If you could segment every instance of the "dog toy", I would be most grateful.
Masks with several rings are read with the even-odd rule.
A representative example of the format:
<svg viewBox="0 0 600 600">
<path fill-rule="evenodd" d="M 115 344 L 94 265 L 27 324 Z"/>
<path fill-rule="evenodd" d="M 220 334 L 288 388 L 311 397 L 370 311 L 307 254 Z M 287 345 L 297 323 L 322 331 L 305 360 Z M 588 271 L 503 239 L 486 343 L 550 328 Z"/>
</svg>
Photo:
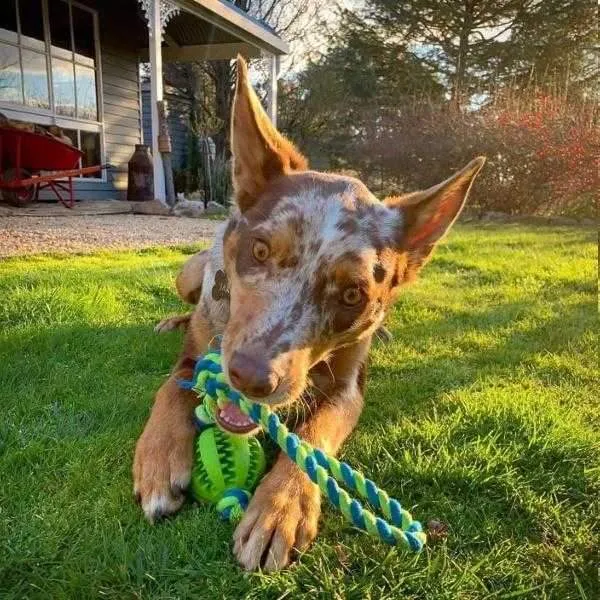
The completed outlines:
<svg viewBox="0 0 600 600">
<path fill-rule="evenodd" d="M 201 397 L 203 401 L 196 413 L 197 422 L 208 425 L 213 420 L 216 407 L 222 407 L 231 402 L 253 421 L 260 426 L 288 457 L 319 487 L 321 491 L 349 522 L 360 529 L 390 545 L 400 545 L 419 552 L 426 542 L 426 536 L 419 522 L 413 519 L 410 513 L 401 507 L 400 503 L 347 464 L 310 445 L 288 430 L 275 413 L 265 405 L 251 402 L 241 394 L 229 386 L 222 371 L 220 349 L 213 349 L 197 361 L 191 381 L 179 382 L 182 387 L 195 390 Z M 379 517 L 363 506 L 358 499 L 352 497 L 338 482 L 365 500 L 384 517 Z M 236 507 L 234 512 L 238 519 L 249 498 Z"/>
<path fill-rule="evenodd" d="M 202 403 L 195 409 L 194 420 L 198 433 L 195 443 L 191 483 L 192 496 L 198 501 L 204 501 L 214 504 L 221 518 L 236 523 L 241 519 L 253 492 L 264 472 L 266 462 L 263 448 L 256 438 L 236 435 L 221 430 L 216 424 L 216 415 L 218 404 L 214 392 L 214 383 L 206 376 L 194 377 L 192 381 L 180 382 L 181 387 L 195 390 L 202 398 Z"/>
<path fill-rule="evenodd" d="M 191 481 L 191 491 L 196 500 L 209 502 L 215 505 L 218 513 L 225 520 L 235 523 L 240 520 L 254 490 L 265 469 L 265 455 L 262 447 L 256 438 L 231 435 L 214 426 L 204 427 L 197 437 L 195 444 L 195 453 Z M 198 411 L 196 411 L 196 421 L 198 422 Z"/>
</svg>

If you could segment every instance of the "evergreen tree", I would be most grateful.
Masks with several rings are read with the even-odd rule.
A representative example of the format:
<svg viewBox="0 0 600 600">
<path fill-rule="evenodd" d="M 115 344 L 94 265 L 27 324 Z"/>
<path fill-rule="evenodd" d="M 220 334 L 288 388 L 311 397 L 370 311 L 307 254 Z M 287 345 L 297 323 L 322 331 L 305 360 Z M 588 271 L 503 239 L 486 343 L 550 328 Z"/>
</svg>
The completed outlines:
<svg viewBox="0 0 600 600">
<path fill-rule="evenodd" d="M 588 81 L 594 76 L 592 54 L 596 22 L 596 10 L 592 0 L 406 0 L 367 0 L 365 15 L 378 25 L 392 44 L 399 40 L 407 45 L 420 60 L 441 77 L 447 86 L 452 106 L 459 107 L 468 104 L 476 94 L 488 94 L 500 85 L 526 84 L 534 73 L 538 84 L 551 73 L 565 84 L 582 80 Z"/>
</svg>

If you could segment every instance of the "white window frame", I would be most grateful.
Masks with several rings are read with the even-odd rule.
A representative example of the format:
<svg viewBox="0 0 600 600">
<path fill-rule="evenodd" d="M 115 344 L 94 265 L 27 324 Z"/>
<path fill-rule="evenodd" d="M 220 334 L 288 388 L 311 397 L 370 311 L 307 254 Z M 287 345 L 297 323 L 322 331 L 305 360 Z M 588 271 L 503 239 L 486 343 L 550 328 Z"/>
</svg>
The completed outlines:
<svg viewBox="0 0 600 600">
<path fill-rule="evenodd" d="M 60 1 L 90 13 L 93 18 L 95 53 L 96 90 L 97 94 L 97 121 L 56 114 L 53 108 L 45 109 L 31 107 L 24 104 L 0 101 L 0 109 L 6 116 L 16 120 L 21 120 L 45 126 L 56 126 L 64 129 L 77 130 L 78 147 L 81 147 L 81 131 L 98 133 L 100 138 L 100 146 L 101 164 L 106 164 L 105 136 L 104 125 L 101 50 L 98 11 L 74 0 L 41 0 L 43 18 L 44 42 L 44 55 L 46 59 L 46 67 L 48 75 L 48 95 L 50 106 L 54 107 L 53 89 L 52 55 L 48 1 Z M 21 40 L 20 16 L 18 6 L 16 2 L 16 14 L 18 37 L 16 42 L 0 40 L 4 43 L 26 50 L 31 48 Z M 107 170 L 103 169 L 100 177 L 74 177 L 73 181 L 102 184 L 107 183 Z M 74 37 L 72 15 L 70 21 L 72 45 Z M 77 89 L 76 84 L 74 88 L 75 99 L 77 102 Z M 76 62 L 76 58 L 71 58 L 71 62 Z M 22 76 L 20 85 L 24 85 Z"/>
</svg>

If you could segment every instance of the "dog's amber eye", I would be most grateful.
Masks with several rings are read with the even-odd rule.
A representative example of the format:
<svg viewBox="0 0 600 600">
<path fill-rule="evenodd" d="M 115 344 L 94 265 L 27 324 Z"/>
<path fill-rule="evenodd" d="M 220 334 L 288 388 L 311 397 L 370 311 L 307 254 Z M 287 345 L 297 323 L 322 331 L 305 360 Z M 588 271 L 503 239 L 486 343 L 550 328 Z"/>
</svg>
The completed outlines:
<svg viewBox="0 0 600 600">
<path fill-rule="evenodd" d="M 265 242 L 260 240 L 256 240 L 253 245 L 252 251 L 254 257 L 257 261 L 262 263 L 268 259 L 270 255 L 270 248 Z"/>
<path fill-rule="evenodd" d="M 362 298 L 362 294 L 361 290 L 357 287 L 352 286 L 345 289 L 342 294 L 342 302 L 347 306 L 351 307 L 355 306 L 361 302 Z"/>
</svg>

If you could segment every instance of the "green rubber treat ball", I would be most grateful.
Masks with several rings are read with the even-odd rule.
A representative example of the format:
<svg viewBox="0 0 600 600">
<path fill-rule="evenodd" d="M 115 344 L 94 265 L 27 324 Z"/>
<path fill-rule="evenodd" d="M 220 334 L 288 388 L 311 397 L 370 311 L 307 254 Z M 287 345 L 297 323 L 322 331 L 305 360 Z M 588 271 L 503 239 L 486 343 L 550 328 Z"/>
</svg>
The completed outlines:
<svg viewBox="0 0 600 600">
<path fill-rule="evenodd" d="M 265 454 L 257 438 L 229 435 L 215 426 L 210 426 L 196 437 L 194 463 L 192 471 L 191 486 L 192 495 L 196 500 L 209 502 L 215 505 L 222 518 L 234 522 L 239 521 L 253 492 L 265 470 Z"/>
</svg>

